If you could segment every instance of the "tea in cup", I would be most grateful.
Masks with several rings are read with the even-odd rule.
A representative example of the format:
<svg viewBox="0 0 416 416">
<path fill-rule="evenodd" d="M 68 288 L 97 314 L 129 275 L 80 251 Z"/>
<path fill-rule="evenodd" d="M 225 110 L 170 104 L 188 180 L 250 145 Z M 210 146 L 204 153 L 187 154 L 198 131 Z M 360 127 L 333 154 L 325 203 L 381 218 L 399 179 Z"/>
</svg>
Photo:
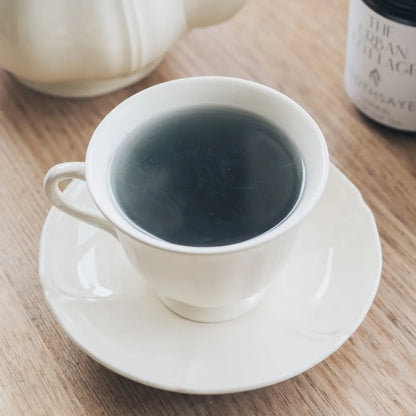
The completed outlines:
<svg viewBox="0 0 416 416">
<path fill-rule="evenodd" d="M 59 209 L 112 234 L 118 239 L 139 275 L 155 289 L 162 302 L 175 313 L 189 319 L 205 322 L 216 322 L 235 318 L 250 310 L 260 300 L 272 278 L 278 278 L 279 270 L 290 254 L 299 224 L 317 202 L 325 186 L 329 163 L 326 144 L 320 129 L 313 120 L 298 104 L 279 92 L 254 82 L 226 77 L 197 77 L 169 81 L 144 90 L 124 101 L 108 114 L 96 129 L 88 147 L 86 161 L 60 164 L 52 168 L 45 177 L 45 193 Z M 85 208 L 74 205 L 58 187 L 60 181 L 72 178 L 85 179 L 91 196 L 97 207 L 97 212 L 89 212 Z"/>
</svg>

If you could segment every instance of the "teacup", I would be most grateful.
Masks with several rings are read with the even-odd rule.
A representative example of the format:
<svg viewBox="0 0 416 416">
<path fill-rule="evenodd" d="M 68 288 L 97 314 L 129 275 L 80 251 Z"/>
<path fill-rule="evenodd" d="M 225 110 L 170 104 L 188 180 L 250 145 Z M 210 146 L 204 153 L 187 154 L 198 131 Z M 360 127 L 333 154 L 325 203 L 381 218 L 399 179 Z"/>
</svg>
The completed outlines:
<svg viewBox="0 0 416 416">
<path fill-rule="evenodd" d="M 292 100 L 276 90 L 254 82 L 240 79 L 214 76 L 179 79 L 156 85 L 140 92 L 121 103 L 106 116 L 96 129 L 89 144 L 85 162 L 73 162 L 56 165 L 46 175 L 44 185 L 46 195 L 57 208 L 81 220 L 110 233 L 119 240 L 130 261 L 140 275 L 156 292 L 163 303 L 171 310 L 182 317 L 201 322 L 218 322 L 235 318 L 247 312 L 256 305 L 266 291 L 271 279 L 279 278 L 279 271 L 291 253 L 297 230 L 302 220 L 311 210 L 320 198 L 326 183 L 329 165 L 328 152 L 322 132 L 308 113 Z M 226 245 L 200 247 L 183 245 L 166 241 L 132 224 L 120 209 L 111 187 L 111 170 L 114 157 L 133 130 L 138 131 L 150 120 L 158 119 L 161 115 L 179 110 L 189 111 L 204 105 L 243 110 L 266 119 L 281 130 L 296 148 L 302 158 L 304 170 L 304 181 L 302 191 L 296 204 L 284 220 L 269 230 L 246 240 Z M 58 187 L 60 182 L 71 178 L 84 179 L 98 211 L 92 212 L 75 205 Z"/>
</svg>

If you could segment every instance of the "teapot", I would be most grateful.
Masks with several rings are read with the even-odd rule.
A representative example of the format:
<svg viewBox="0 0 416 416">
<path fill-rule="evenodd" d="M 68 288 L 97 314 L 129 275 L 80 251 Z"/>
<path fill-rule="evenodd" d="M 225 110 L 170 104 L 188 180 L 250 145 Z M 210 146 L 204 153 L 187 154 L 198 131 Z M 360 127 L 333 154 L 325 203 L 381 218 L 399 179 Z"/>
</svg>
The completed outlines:
<svg viewBox="0 0 416 416">
<path fill-rule="evenodd" d="M 221 22 L 235 14 L 244 4 L 245 0 L 73 0 L 66 1 L 45 0 L 0 0 L 0 66 L 10 72 L 23 84 L 38 91 L 58 96 L 75 97 L 90 97 L 110 92 L 136 82 L 146 76 L 157 67 L 172 44 L 191 29 Z"/>
</svg>

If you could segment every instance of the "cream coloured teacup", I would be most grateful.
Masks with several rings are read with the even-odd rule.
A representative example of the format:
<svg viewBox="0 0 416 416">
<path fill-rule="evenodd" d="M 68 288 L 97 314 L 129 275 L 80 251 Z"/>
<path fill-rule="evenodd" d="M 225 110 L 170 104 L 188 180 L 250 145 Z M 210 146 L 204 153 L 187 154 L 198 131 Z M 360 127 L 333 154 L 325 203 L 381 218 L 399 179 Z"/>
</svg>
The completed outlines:
<svg viewBox="0 0 416 416">
<path fill-rule="evenodd" d="M 57 208 L 86 222 L 110 233 L 119 240 L 129 259 L 139 274 L 157 293 L 163 303 L 174 312 L 189 319 L 205 322 L 216 322 L 236 318 L 249 310 L 261 299 L 271 279 L 279 276 L 279 270 L 290 254 L 298 225 L 314 206 L 320 197 L 325 186 L 329 167 L 327 147 L 320 129 L 306 111 L 288 97 L 270 88 L 254 82 L 240 79 L 214 76 L 179 79 L 154 86 L 138 93 L 121 103 L 107 115 L 94 132 L 87 151 L 85 162 L 73 162 L 56 165 L 46 175 L 44 185 L 46 195 Z M 204 105 L 243 110 L 266 119 L 282 131 L 297 149 L 303 162 L 304 176 L 302 191 L 296 204 L 286 218 L 270 230 L 243 241 L 226 245 L 202 246 L 181 245 L 166 241 L 136 226 L 123 214 L 112 190 L 110 173 L 115 155 L 132 131 L 138 131 L 151 120 L 157 120 L 161 115 L 178 111 L 188 111 Z M 97 207 L 97 212 L 91 212 L 72 203 L 58 186 L 61 181 L 72 178 L 85 179 L 90 194 Z"/>
</svg>

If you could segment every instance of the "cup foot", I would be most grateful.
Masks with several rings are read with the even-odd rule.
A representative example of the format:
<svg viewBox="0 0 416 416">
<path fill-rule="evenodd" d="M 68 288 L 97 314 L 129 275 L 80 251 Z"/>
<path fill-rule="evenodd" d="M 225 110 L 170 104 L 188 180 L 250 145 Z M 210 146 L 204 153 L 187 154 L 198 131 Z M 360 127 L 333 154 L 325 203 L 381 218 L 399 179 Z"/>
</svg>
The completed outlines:
<svg viewBox="0 0 416 416">
<path fill-rule="evenodd" d="M 102 80 L 81 81 L 71 81 L 51 83 L 42 83 L 34 82 L 17 77 L 17 80 L 22 84 L 36 91 L 50 95 L 71 98 L 85 98 L 97 96 L 109 93 L 135 83 L 144 78 L 148 75 L 160 64 L 162 59 L 158 59 L 136 72 L 127 76 L 106 79 Z"/>
<path fill-rule="evenodd" d="M 159 296 L 163 304 L 170 310 L 176 314 L 186 319 L 199 322 L 210 323 L 216 323 L 231 320 L 239 317 L 250 311 L 254 307 L 255 307 L 265 293 L 265 289 L 243 300 L 227 305 L 220 307 L 199 307 L 181 302 L 164 296 Z"/>
</svg>

